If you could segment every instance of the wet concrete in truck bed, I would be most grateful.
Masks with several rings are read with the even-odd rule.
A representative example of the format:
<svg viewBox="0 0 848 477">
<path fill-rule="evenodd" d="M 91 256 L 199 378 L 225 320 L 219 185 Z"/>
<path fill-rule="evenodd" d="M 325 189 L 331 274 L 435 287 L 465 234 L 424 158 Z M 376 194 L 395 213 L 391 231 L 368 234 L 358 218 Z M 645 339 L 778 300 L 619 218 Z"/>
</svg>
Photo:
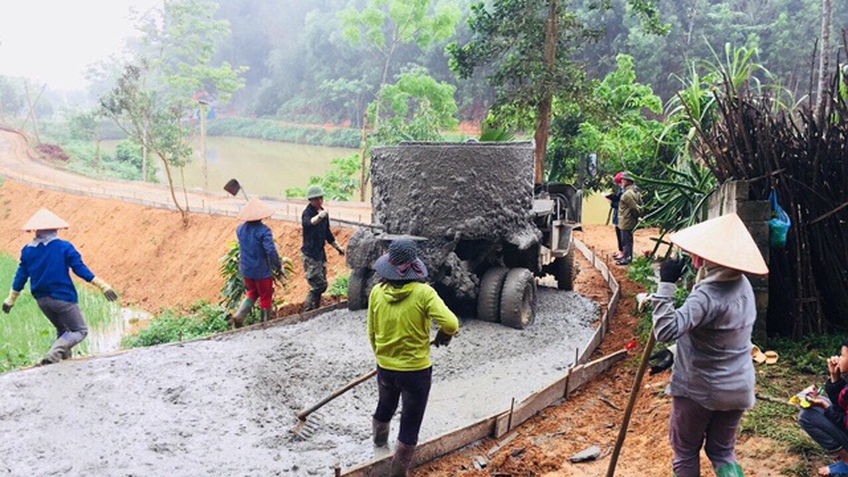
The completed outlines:
<svg viewBox="0 0 848 477">
<path fill-rule="evenodd" d="M 322 408 L 323 424 L 311 438 L 299 442 L 288 430 L 297 422 L 294 414 L 375 366 L 366 334 L 366 311 L 337 310 L 303 323 L 229 335 L 214 340 L 139 350 L 116 356 L 67 362 L 56 365 L 0 375 L 0 466 L 0 474 L 19 475 L 331 475 L 334 463 L 347 468 L 366 462 L 374 456 L 370 441 L 370 419 L 376 404 L 376 381 L 370 380 Z M 589 340 L 599 313 L 599 305 L 575 293 L 540 288 L 537 322 L 524 332 L 475 320 L 463 320 L 461 333 L 448 348 L 433 349 L 434 383 L 420 439 L 426 440 L 508 408 L 512 397 L 518 401 L 562 376 L 574 357 L 574 350 Z M 397 418 L 392 425 L 392 442 L 397 435 Z"/>
</svg>

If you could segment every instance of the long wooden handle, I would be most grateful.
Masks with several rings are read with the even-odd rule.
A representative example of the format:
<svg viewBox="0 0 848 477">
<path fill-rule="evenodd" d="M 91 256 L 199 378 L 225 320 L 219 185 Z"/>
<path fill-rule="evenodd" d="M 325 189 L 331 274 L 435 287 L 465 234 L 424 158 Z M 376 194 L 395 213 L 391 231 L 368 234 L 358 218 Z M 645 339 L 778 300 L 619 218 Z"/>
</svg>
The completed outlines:
<svg viewBox="0 0 848 477">
<path fill-rule="evenodd" d="M 641 386 L 644 375 L 649 363 L 649 358 L 655 346 L 656 340 L 653 330 L 651 330 L 650 336 L 643 353 L 639 369 L 631 391 L 629 401 L 627 405 L 622 423 L 611 458 L 606 477 L 614 477 L 618 458 L 624 443 L 629 424 Z"/>
<path fill-rule="evenodd" d="M 376 368 L 350 382 L 343 387 L 337 390 L 317 403 L 305 410 L 297 414 L 297 419 L 305 421 L 306 417 L 332 400 L 343 394 L 354 387 L 376 375 L 377 371 Z"/>
</svg>

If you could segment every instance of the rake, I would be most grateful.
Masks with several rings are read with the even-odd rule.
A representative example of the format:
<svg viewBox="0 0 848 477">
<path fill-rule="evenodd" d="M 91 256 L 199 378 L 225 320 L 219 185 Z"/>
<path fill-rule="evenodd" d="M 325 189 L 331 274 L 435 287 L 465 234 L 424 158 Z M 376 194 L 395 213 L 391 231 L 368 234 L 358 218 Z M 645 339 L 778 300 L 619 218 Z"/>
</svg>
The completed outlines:
<svg viewBox="0 0 848 477">
<path fill-rule="evenodd" d="M 308 439 L 320 428 L 323 423 L 323 415 L 319 413 L 315 413 L 312 420 L 307 421 L 307 417 L 331 401 L 353 388 L 376 375 L 378 370 L 374 369 L 356 378 L 310 407 L 302 411 L 296 415 L 298 421 L 294 428 L 290 431 L 301 439 Z"/>
</svg>

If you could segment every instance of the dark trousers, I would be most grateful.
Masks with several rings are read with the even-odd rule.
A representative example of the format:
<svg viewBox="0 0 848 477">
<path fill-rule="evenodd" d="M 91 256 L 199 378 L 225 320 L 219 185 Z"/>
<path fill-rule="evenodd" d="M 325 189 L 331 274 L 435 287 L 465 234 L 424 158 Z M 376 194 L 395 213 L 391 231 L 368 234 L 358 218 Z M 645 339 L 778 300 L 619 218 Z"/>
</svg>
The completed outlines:
<svg viewBox="0 0 848 477">
<path fill-rule="evenodd" d="M 622 231 L 616 224 L 615 229 L 616 236 L 617 242 L 617 251 L 622 252 L 623 250 L 622 235 Z"/>
<path fill-rule="evenodd" d="M 845 429 L 838 426 L 825 416 L 824 409 L 817 407 L 813 407 L 801 410 L 798 419 L 799 423 L 802 428 L 814 441 L 831 454 L 835 454 L 844 449 L 848 449 L 848 433 Z"/>
<path fill-rule="evenodd" d="M 432 380 L 432 367 L 419 371 L 404 372 L 387 370 L 378 367 L 377 372 L 379 396 L 379 401 L 373 419 L 382 422 L 389 422 L 397 409 L 399 401 L 402 397 L 402 406 L 398 441 L 410 446 L 417 445 L 419 433 L 425 412 Z"/>
<path fill-rule="evenodd" d="M 88 332 L 83 315 L 77 303 L 73 303 L 48 297 L 37 298 L 39 308 L 56 328 L 57 338 L 48 354 L 49 361 L 55 362 L 70 357 L 72 348 L 85 339 Z"/>
<path fill-rule="evenodd" d="M 743 414 L 744 410 L 722 411 L 710 411 L 693 400 L 683 397 L 673 396 L 670 427 L 670 436 L 671 446 L 674 452 L 673 463 L 674 474 L 679 477 L 697 477 L 701 475 L 700 466 L 700 451 L 703 445 L 707 456 L 716 470 L 727 464 L 736 463 L 735 451 L 736 433 Z"/>
<path fill-rule="evenodd" d="M 328 289 L 328 283 L 326 277 L 327 273 L 325 261 L 316 260 L 302 253 L 302 258 L 304 265 L 305 276 L 310 288 L 305 301 L 304 311 L 308 311 L 314 309 L 321 307 L 321 294 Z"/>
<path fill-rule="evenodd" d="M 621 247 L 623 258 L 628 261 L 632 260 L 633 256 L 633 249 L 634 243 L 633 230 L 620 229 L 621 233 Z"/>
</svg>

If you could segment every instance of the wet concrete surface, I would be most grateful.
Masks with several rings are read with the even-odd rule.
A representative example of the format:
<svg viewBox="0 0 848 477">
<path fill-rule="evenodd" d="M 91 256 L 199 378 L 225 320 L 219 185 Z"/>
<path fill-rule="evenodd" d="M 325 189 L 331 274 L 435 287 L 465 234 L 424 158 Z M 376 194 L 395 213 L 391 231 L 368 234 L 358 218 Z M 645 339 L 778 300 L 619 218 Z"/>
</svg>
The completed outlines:
<svg viewBox="0 0 848 477">
<path fill-rule="evenodd" d="M 366 382 L 321 409 L 323 423 L 308 440 L 298 440 L 289 431 L 296 422 L 295 414 L 375 366 L 366 336 L 366 311 L 337 310 L 303 323 L 229 335 L 214 340 L 139 350 L 116 356 L 70 362 L 0 375 L 0 436 L 0 474 L 5 466 L 11 475 L 293 475 L 332 475 L 333 464 L 348 468 L 371 460 L 370 421 L 377 400 L 376 381 Z M 463 320 L 461 331 L 448 348 L 433 349 L 433 387 L 421 434 L 422 441 L 464 426 L 509 407 L 511 399 L 518 401 L 562 376 L 574 357 L 574 350 L 588 342 L 599 314 L 599 305 L 575 293 L 540 288 L 537 323 L 523 331 L 470 319 Z M 397 418 L 392 424 L 392 443 L 397 433 Z"/>
</svg>

